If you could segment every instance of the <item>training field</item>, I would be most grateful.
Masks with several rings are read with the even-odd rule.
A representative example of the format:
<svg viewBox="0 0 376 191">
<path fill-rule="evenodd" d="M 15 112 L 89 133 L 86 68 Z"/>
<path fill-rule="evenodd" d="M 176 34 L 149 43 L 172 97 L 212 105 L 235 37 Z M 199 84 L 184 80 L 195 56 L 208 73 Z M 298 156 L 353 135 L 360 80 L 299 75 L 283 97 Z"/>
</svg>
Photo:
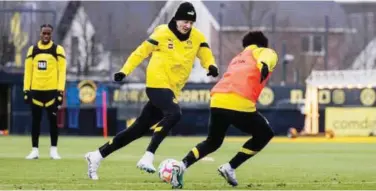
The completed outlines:
<svg viewBox="0 0 376 191">
<path fill-rule="evenodd" d="M 323 138 L 299 138 L 295 140 L 284 138 L 276 138 L 267 146 L 265 150 L 242 166 L 236 171 L 239 185 L 236 189 L 246 189 L 250 190 L 269 189 L 277 190 L 292 189 L 298 190 L 317 189 L 327 190 L 336 189 L 350 189 L 355 190 L 376 189 L 376 137 L 371 138 L 337 138 L 330 140 Z M 63 159 L 58 161 L 48 159 L 49 149 L 49 137 L 40 137 L 40 149 L 41 159 L 29 161 L 23 158 L 29 153 L 31 141 L 29 137 L 23 136 L 0 136 L 0 190 L 21 189 L 43 189 L 76 190 L 80 189 L 91 190 L 111 189 L 122 190 L 167 190 L 171 188 L 168 184 L 160 182 L 157 175 L 144 173 L 136 168 L 136 163 L 143 153 L 150 138 L 145 138 L 137 141 L 110 156 L 102 164 L 99 170 L 100 180 L 96 181 L 89 180 L 86 175 L 87 165 L 83 155 L 88 151 L 93 150 L 105 142 L 104 138 L 72 137 L 59 137 L 59 150 Z M 186 172 L 184 189 L 198 189 L 202 190 L 221 189 L 235 189 L 230 186 L 218 175 L 216 170 L 218 166 L 227 161 L 239 150 L 246 138 L 236 138 L 232 137 L 227 139 L 219 150 L 210 156 L 215 160 L 200 161 Z M 180 159 L 197 143 L 205 137 L 168 137 L 157 152 L 155 166 L 158 167 L 159 162 L 166 158 Z"/>
</svg>

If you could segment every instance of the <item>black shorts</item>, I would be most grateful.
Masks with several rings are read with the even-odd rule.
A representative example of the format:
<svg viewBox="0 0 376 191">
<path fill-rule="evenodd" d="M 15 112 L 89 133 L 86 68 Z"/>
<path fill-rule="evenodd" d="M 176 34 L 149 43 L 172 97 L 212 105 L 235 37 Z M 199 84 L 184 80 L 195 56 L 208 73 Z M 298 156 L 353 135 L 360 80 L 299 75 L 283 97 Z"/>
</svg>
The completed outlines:
<svg viewBox="0 0 376 191">
<path fill-rule="evenodd" d="M 30 93 L 32 99 L 31 101 L 32 105 L 35 105 L 41 107 L 49 107 L 53 106 L 55 107 L 57 106 L 57 102 L 56 98 L 57 96 L 57 90 L 51 90 L 43 91 L 35 90 L 31 90 Z"/>
</svg>

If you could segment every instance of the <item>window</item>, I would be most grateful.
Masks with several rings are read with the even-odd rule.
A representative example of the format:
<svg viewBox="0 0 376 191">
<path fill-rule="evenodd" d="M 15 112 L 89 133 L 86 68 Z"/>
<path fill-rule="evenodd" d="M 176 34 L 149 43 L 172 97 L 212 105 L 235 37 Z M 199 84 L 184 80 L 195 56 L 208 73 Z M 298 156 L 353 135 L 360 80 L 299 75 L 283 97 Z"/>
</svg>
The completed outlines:
<svg viewBox="0 0 376 191">
<path fill-rule="evenodd" d="M 315 35 L 317 36 L 313 36 L 313 52 L 319 52 L 323 51 L 323 40 L 322 36 L 321 36 Z"/>
<path fill-rule="evenodd" d="M 302 48 L 303 52 L 309 52 L 309 37 L 308 36 L 304 36 L 302 39 Z"/>
<path fill-rule="evenodd" d="M 324 39 L 322 35 L 310 35 L 306 36 L 303 36 L 302 39 L 302 52 L 306 54 L 315 55 L 323 55 L 324 53 Z"/>
</svg>

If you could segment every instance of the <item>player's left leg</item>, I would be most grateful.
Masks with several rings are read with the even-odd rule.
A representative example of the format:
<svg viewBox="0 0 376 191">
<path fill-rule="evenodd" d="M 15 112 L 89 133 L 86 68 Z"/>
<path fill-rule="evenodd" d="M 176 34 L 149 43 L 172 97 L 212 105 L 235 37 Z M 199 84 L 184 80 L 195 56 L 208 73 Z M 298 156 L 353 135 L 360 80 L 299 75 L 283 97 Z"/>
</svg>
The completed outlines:
<svg viewBox="0 0 376 191">
<path fill-rule="evenodd" d="M 183 188 L 183 175 L 185 170 L 192 165 L 204 157 L 213 152 L 217 150 L 222 144 L 227 130 L 230 124 L 229 116 L 231 118 L 231 111 L 223 109 L 215 108 L 211 108 L 210 112 L 209 127 L 209 131 L 206 140 L 196 145 L 183 159 L 178 165 L 174 167 L 173 174 L 171 182 L 173 188 Z"/>
<path fill-rule="evenodd" d="M 146 151 L 142 158 L 137 162 L 137 167 L 145 171 L 155 173 L 155 168 L 153 165 L 154 158 L 154 154 L 162 142 L 170 131 L 181 118 L 181 110 L 178 104 L 173 92 L 169 89 L 161 88 L 146 88 L 146 92 L 148 97 L 150 101 L 153 105 L 161 110 L 163 114 L 162 120 L 156 125 L 151 141 L 148 146 Z"/>
<path fill-rule="evenodd" d="M 31 102 L 30 107 L 31 105 L 32 121 L 32 128 L 31 132 L 32 136 L 32 150 L 28 156 L 27 155 L 26 159 L 38 159 L 39 157 L 39 148 L 38 150 L 39 144 L 40 129 L 41 127 L 42 115 L 44 107 L 45 98 L 44 93 L 44 91 L 31 90 L 30 92 Z"/>
<path fill-rule="evenodd" d="M 239 112 L 236 118 L 233 122 L 234 125 L 245 133 L 252 134 L 252 138 L 251 138 L 245 143 L 241 149 L 229 162 L 225 164 L 220 166 L 218 170 L 222 176 L 226 179 L 229 184 L 233 185 L 237 185 L 237 179 L 236 181 L 235 171 L 239 166 L 262 150 L 269 142 L 273 138 L 274 134 L 267 120 L 259 112 L 255 112 L 249 113 Z"/>
<path fill-rule="evenodd" d="M 116 136 L 112 139 L 103 145 L 97 150 L 86 154 L 85 157 L 88 163 L 88 175 L 90 179 L 97 180 L 98 178 L 97 171 L 102 160 L 121 148 L 140 138 L 148 132 L 153 125 L 160 121 L 162 117 L 162 113 L 159 109 L 152 105 L 150 100 L 144 107 L 140 115 L 133 124 L 129 127 L 116 134 Z"/>
<path fill-rule="evenodd" d="M 221 146 L 225 137 L 226 132 L 230 124 L 229 116 L 231 111 L 223 109 L 215 108 L 211 108 L 210 113 L 208 136 L 207 136 L 206 140 L 198 144 L 184 157 L 182 161 L 187 169 L 189 167 L 202 158 L 215 151 Z"/>
<path fill-rule="evenodd" d="M 264 116 L 258 112 L 252 112 L 254 113 L 249 113 L 247 117 L 234 123 L 236 127 L 245 132 L 249 134 L 252 134 L 252 138 L 247 141 L 243 146 L 240 152 L 238 152 L 236 156 L 229 162 L 232 168 L 236 169 L 243 163 L 247 160 L 252 157 L 263 149 L 269 142 L 273 138 L 274 134 L 268 122 Z"/>
<path fill-rule="evenodd" d="M 58 136 L 57 118 L 57 114 L 58 108 L 56 103 L 51 104 L 53 105 L 48 105 L 46 104 L 46 107 L 48 115 L 50 131 L 50 140 L 51 144 L 50 151 L 50 158 L 56 160 L 61 159 L 60 155 L 59 155 L 57 150 Z M 50 101 L 46 103 L 53 103 Z"/>
<path fill-rule="evenodd" d="M 32 122 L 32 128 L 31 132 L 32 142 L 32 150 L 28 156 L 26 156 L 26 159 L 38 159 L 39 157 L 39 143 L 40 129 L 40 125 L 42 118 L 42 116 L 43 108 L 34 104 L 31 104 Z"/>
</svg>

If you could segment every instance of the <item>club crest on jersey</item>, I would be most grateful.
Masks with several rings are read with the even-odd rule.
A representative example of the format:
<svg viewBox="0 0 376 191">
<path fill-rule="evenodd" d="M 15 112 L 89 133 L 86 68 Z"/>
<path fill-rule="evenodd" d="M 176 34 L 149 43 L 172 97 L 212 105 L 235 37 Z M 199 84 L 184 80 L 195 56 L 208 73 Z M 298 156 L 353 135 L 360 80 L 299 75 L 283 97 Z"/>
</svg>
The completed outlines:
<svg viewBox="0 0 376 191">
<path fill-rule="evenodd" d="M 193 48 L 192 43 L 192 41 L 191 40 L 187 40 L 187 46 L 186 44 L 185 49 L 192 49 Z"/>
<path fill-rule="evenodd" d="M 172 39 L 168 39 L 168 49 L 173 49 L 173 43 Z"/>
</svg>

